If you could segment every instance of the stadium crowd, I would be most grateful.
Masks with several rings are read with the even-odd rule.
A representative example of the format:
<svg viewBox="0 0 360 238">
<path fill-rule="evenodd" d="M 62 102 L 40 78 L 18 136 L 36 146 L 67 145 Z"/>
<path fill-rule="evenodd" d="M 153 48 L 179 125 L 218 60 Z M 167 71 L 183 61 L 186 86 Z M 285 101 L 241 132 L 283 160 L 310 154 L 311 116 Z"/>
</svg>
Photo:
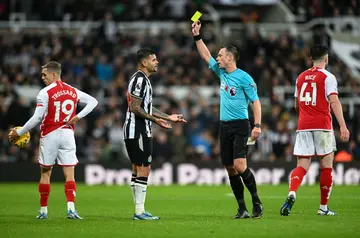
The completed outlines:
<svg viewBox="0 0 360 238">
<path fill-rule="evenodd" d="M 127 21 L 146 20 L 150 19 L 154 20 L 175 19 L 187 19 L 191 17 L 190 14 L 195 11 L 200 9 L 203 3 L 208 2 L 205 0 L 122 0 L 85 0 L 81 1 L 75 0 L 65 0 L 61 1 L 51 0 L 38 1 L 34 0 L 27 0 L 26 2 L 20 1 L 4 1 L 0 2 L 0 20 L 7 20 L 10 12 L 27 12 L 27 20 L 56 21 L 62 21 L 65 15 L 70 14 L 70 21 L 95 21 L 102 20 L 105 12 L 109 12 L 113 14 L 116 21 Z"/>
<path fill-rule="evenodd" d="M 193 40 L 189 33 L 178 29 L 171 33 L 162 32 L 155 36 L 149 35 L 145 37 L 131 34 L 108 36 L 102 27 L 98 32 L 85 36 L 78 35 L 68 36 L 40 36 L 28 34 L 11 34 L 0 36 L 1 47 L 0 60 L 0 162 L 36 161 L 38 152 L 39 129 L 32 131 L 32 140 L 26 149 L 19 149 L 10 145 L 7 139 L 9 128 L 24 124 L 30 117 L 35 107 L 35 98 L 31 101 L 27 100 L 16 90 L 17 86 L 44 86 L 40 76 L 41 65 L 51 60 L 58 60 L 63 65 L 62 80 L 96 97 L 100 104 L 90 115 L 79 122 L 76 127 L 77 152 L 80 162 L 115 161 L 128 159 L 124 147 L 122 127 L 127 106 L 126 93 L 128 80 L 136 70 L 136 63 L 134 55 L 139 48 L 145 46 L 154 48 L 160 61 L 159 72 L 150 78 L 154 87 L 188 86 L 190 90 L 184 99 L 177 100 L 175 95 L 166 90 L 161 94 L 155 94 L 156 107 L 168 113 L 177 112 L 183 113 L 188 122 L 185 126 L 175 125 L 172 130 L 166 131 L 154 125 L 154 161 L 219 161 L 218 125 L 219 121 L 219 107 L 216 101 L 218 94 L 211 95 L 212 101 L 200 94 L 201 86 L 212 86 L 216 88 L 219 84 L 218 80 L 207 67 L 197 54 Z M 280 85 L 293 87 L 298 74 L 312 65 L 307 53 L 309 44 L 326 38 L 329 45 L 332 41 L 325 35 L 316 35 L 310 43 L 299 37 L 294 37 L 287 33 L 263 37 L 256 31 L 247 35 L 244 40 L 235 42 L 240 51 L 239 67 L 249 72 L 257 83 L 260 97 L 269 99 L 270 104 L 263 106 L 262 135 L 256 146 L 250 149 L 250 158 L 255 161 L 282 160 L 293 161 L 292 150 L 297 120 L 296 114 L 285 100 L 293 101 L 292 93 L 281 98 L 273 88 Z M 355 158 L 360 159 L 360 126 L 356 118 L 360 118 L 360 108 L 355 109 L 355 113 L 351 118 L 348 105 L 344 105 L 344 112 L 352 137 L 349 144 L 338 144 L 338 149 L 348 151 Z M 356 92 L 353 96 L 358 96 L 359 85 L 343 62 L 331 55 L 329 69 L 336 77 L 340 86 L 349 88 Z M 203 40 L 208 43 L 209 48 L 215 56 L 220 46 L 213 44 L 215 36 L 209 28 L 203 32 Z"/>
<path fill-rule="evenodd" d="M 290 9 L 295 15 L 303 17 L 303 21 L 308 21 L 314 18 L 323 17 L 331 17 L 356 16 L 360 15 L 360 0 L 344 0 L 340 1 L 338 0 L 282 0 Z"/>
</svg>

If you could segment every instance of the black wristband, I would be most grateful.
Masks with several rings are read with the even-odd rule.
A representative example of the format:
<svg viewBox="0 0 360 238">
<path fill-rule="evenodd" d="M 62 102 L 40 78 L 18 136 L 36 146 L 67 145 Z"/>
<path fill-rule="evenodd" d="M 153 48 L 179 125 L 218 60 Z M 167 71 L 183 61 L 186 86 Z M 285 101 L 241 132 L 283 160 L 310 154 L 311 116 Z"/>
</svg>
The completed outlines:
<svg viewBox="0 0 360 238">
<path fill-rule="evenodd" d="M 194 40 L 197 41 L 202 39 L 201 36 L 202 35 L 196 35 L 195 37 L 194 35 Z"/>
<path fill-rule="evenodd" d="M 259 128 L 261 128 L 261 124 L 257 123 L 254 125 L 254 127 Z"/>
</svg>

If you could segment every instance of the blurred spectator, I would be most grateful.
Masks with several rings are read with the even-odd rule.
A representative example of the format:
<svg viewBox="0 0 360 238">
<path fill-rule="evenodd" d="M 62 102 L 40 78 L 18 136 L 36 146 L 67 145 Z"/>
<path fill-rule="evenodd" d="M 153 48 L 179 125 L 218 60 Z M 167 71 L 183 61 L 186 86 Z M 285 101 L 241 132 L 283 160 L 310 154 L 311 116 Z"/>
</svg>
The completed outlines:
<svg viewBox="0 0 360 238">
<path fill-rule="evenodd" d="M 351 16 L 360 16 L 360 0 L 344 0 L 340 1 L 332 0 L 282 0 L 290 9 L 295 15 L 299 17 L 300 21 L 308 21 L 314 18 L 319 17 L 330 17 Z"/>
<path fill-rule="evenodd" d="M 187 142 L 186 138 L 183 133 L 183 126 L 181 125 L 177 125 L 173 127 L 172 133 L 169 139 L 169 144 L 173 151 L 174 161 L 184 161 L 185 159 L 185 150 Z"/>
<path fill-rule="evenodd" d="M 163 131 L 158 131 L 158 132 L 154 134 L 153 149 L 153 158 L 157 159 L 156 160 L 156 161 L 163 162 L 171 161 L 173 154 L 173 148 L 170 143 L 167 133 Z"/>
<path fill-rule="evenodd" d="M 313 43 L 316 44 L 321 44 L 327 46 L 330 50 L 331 48 L 331 38 L 328 32 L 327 31 L 325 26 L 318 26 L 315 30 L 314 34 L 313 35 Z"/>
</svg>

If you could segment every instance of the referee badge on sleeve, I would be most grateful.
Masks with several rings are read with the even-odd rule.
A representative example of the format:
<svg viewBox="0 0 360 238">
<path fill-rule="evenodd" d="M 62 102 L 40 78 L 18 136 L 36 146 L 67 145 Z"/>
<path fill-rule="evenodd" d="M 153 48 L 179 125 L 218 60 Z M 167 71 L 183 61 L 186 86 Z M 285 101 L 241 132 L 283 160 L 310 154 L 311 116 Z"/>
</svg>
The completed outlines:
<svg viewBox="0 0 360 238">
<path fill-rule="evenodd" d="M 254 82 L 253 84 L 249 84 L 256 92 L 257 90 L 257 86 Z"/>
<path fill-rule="evenodd" d="M 236 88 L 232 87 L 230 90 L 230 94 L 231 96 L 235 96 L 236 94 Z"/>
</svg>

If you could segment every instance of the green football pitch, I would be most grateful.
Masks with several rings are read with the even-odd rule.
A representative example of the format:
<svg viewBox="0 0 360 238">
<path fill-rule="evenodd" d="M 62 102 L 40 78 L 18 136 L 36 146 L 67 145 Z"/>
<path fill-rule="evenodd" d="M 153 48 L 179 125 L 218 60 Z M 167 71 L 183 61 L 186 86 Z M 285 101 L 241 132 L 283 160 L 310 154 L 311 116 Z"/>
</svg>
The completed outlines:
<svg viewBox="0 0 360 238">
<path fill-rule="evenodd" d="M 173 186 L 163 187 L 149 186 L 147 197 L 146 209 L 152 213 L 161 217 L 159 221 L 132 221 L 133 206 L 130 188 L 123 186 L 95 186 L 91 187 L 78 184 L 76 209 L 85 220 L 66 220 L 66 205 L 63 184 L 52 184 L 49 202 L 49 220 L 40 220 L 34 219 L 38 212 L 38 199 L 37 184 L 33 183 L 25 184 L 9 184 L 1 183 L 0 188 L 0 237 L 80 237 L 216 237 L 360 237 L 360 188 L 355 186 L 334 186 L 330 202 L 330 207 L 339 214 L 334 217 L 322 217 L 316 215 L 319 202 L 319 186 L 304 186 L 300 188 L 291 216 L 282 218 L 279 214 L 279 209 L 283 202 L 287 193 L 287 185 L 275 186 L 259 186 L 259 193 L 264 206 L 264 216 L 260 219 L 233 220 L 232 216 L 236 213 L 236 203 L 228 186 Z M 247 195 L 248 210 L 252 210 L 251 201 Z"/>
</svg>

